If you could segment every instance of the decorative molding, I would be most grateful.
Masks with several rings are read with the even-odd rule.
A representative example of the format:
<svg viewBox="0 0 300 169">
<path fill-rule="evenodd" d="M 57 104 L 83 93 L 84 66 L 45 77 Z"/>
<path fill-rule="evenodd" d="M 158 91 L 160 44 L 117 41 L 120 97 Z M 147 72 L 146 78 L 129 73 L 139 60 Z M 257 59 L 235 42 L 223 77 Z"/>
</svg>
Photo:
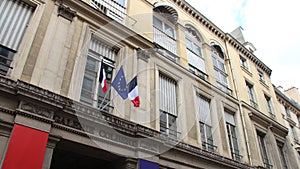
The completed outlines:
<svg viewBox="0 0 300 169">
<path fill-rule="evenodd" d="M 248 115 L 252 121 L 264 127 L 265 128 L 270 128 L 272 132 L 273 132 L 283 138 L 285 138 L 286 137 L 288 133 L 288 129 L 286 127 L 279 123 L 275 121 L 261 112 L 252 108 L 246 103 L 242 101 L 242 105 L 250 109 L 250 111 L 252 112 L 248 113 Z"/>
<path fill-rule="evenodd" d="M 54 114 L 54 111 L 49 109 L 50 108 L 47 108 L 40 106 L 36 104 L 30 103 L 25 101 L 21 101 L 19 105 L 19 108 L 22 110 L 30 112 L 36 114 L 40 115 L 44 117 L 52 119 Z"/>
<path fill-rule="evenodd" d="M 59 4 L 58 9 L 58 16 L 60 16 L 72 22 L 74 17 L 76 16 L 76 12 L 70 9 L 70 7 L 67 7 L 62 4 Z"/>
<path fill-rule="evenodd" d="M 145 61 L 146 62 L 148 62 L 151 54 L 153 52 L 151 51 L 150 51 L 146 49 L 147 50 L 141 50 L 139 47 L 137 50 L 137 54 L 138 58 Z"/>
<path fill-rule="evenodd" d="M 228 43 L 240 52 L 249 59 L 253 62 L 264 71 L 270 76 L 272 72 L 272 70 L 267 66 L 259 59 L 252 53 L 243 45 L 239 42 L 233 37 L 230 34 L 226 33 L 226 38 L 225 38 Z"/>
<path fill-rule="evenodd" d="M 201 24 L 211 31 L 213 33 L 219 38 L 222 40 L 226 39 L 225 38 L 225 33 L 210 21 L 194 8 L 183 0 L 173 0 L 174 3 L 180 8 Z"/>
</svg>

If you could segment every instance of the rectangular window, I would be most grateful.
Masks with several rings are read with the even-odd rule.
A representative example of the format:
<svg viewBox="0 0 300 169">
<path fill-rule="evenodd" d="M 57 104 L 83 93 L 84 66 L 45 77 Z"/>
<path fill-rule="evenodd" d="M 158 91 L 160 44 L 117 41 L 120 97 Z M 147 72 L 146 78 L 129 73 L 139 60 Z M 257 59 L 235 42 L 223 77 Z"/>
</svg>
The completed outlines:
<svg viewBox="0 0 300 169">
<path fill-rule="evenodd" d="M 263 83 L 265 83 L 265 80 L 263 72 L 258 70 L 259 80 Z"/>
<path fill-rule="evenodd" d="M 232 159 L 239 161 L 241 161 L 242 157 L 240 154 L 238 145 L 238 141 L 236 131 L 236 129 L 234 117 L 232 113 L 228 112 L 225 111 L 225 114 L 226 126 L 229 142 L 230 149 L 231 151 Z"/>
<path fill-rule="evenodd" d="M 259 107 L 258 106 L 255 100 L 254 93 L 253 85 L 246 81 L 246 85 L 248 96 L 250 102 L 250 106 L 251 105 L 255 108 Z"/>
<path fill-rule="evenodd" d="M 298 137 L 294 126 L 290 126 L 291 128 L 292 133 L 294 140 L 294 141 L 298 143 L 299 139 L 298 141 Z"/>
<path fill-rule="evenodd" d="M 291 114 L 289 108 L 287 107 L 285 107 L 285 111 L 288 118 L 291 118 Z"/>
<path fill-rule="evenodd" d="M 267 153 L 266 144 L 265 145 L 264 135 L 262 133 L 258 132 L 257 133 L 258 141 L 261 154 L 264 165 L 266 168 L 271 169 L 272 167 L 272 166 L 269 161 Z"/>
<path fill-rule="evenodd" d="M 278 147 L 278 148 L 280 155 L 283 168 L 284 169 L 288 169 L 287 161 L 285 155 L 284 151 L 283 150 L 283 146 L 282 146 L 278 144 L 277 143 Z"/>
<path fill-rule="evenodd" d="M 249 69 L 247 61 L 244 57 L 240 56 L 240 63 L 243 68 L 249 71 Z"/>
<path fill-rule="evenodd" d="M 26 3 L 22 1 L 18 0 L 14 1 L 10 0 L 3 0 L 0 4 L 0 9 L 1 13 L 0 18 L 0 24 L 1 22 L 0 28 L 1 32 L 0 33 L 0 74 L 6 74 L 9 68 L 12 61 L 14 53 L 16 53 L 29 22 L 31 17 L 33 13 L 34 8 Z"/>
<path fill-rule="evenodd" d="M 96 39 L 92 37 L 86 62 L 85 71 L 83 81 L 83 85 L 82 85 L 80 101 L 98 108 L 102 108 L 110 99 L 110 90 L 107 91 L 107 95 L 103 93 L 99 80 L 100 70 L 101 60 L 104 64 L 104 69 L 106 73 L 106 79 L 109 89 L 111 85 L 114 63 L 114 59 L 117 53 L 117 50 Z M 104 109 L 108 111 L 108 108 Z"/>
<path fill-rule="evenodd" d="M 172 137 L 178 137 L 177 126 L 177 102 L 176 85 L 176 81 L 164 75 L 160 74 L 159 77 L 159 81 L 160 97 L 159 101 L 160 115 L 160 131 L 169 135 Z"/>
<path fill-rule="evenodd" d="M 265 98 L 267 106 L 269 112 L 271 117 L 274 118 L 275 118 L 275 114 L 274 114 L 272 106 L 271 99 L 269 96 L 265 95 Z"/>
<path fill-rule="evenodd" d="M 213 140 L 212 129 L 211 120 L 210 103 L 209 99 L 202 97 L 204 96 L 197 95 L 196 105 L 198 105 L 197 112 L 199 120 L 200 131 L 202 144 L 203 149 L 214 152 L 217 147 L 213 144 Z"/>
</svg>

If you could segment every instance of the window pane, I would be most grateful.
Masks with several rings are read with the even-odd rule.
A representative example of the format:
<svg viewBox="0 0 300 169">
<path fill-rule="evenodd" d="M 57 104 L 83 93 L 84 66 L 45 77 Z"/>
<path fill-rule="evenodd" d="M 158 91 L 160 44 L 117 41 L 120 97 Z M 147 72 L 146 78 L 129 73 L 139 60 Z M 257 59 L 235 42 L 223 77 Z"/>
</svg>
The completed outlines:
<svg viewBox="0 0 300 169">
<path fill-rule="evenodd" d="M 153 23 L 155 27 L 161 30 L 163 30 L 163 26 L 162 21 L 161 21 L 155 17 L 153 17 Z"/>
<path fill-rule="evenodd" d="M 200 127 L 200 131 L 202 143 L 203 141 L 206 142 L 206 137 L 205 132 L 204 123 L 201 122 L 199 123 Z"/>
<path fill-rule="evenodd" d="M 167 117 L 166 113 L 165 113 L 161 111 L 160 114 L 160 131 L 162 132 L 166 132 L 167 126 Z"/>
<path fill-rule="evenodd" d="M 186 47 L 191 50 L 192 50 L 192 42 L 188 39 L 186 39 Z"/>
<path fill-rule="evenodd" d="M 97 62 L 99 62 L 91 57 L 88 57 L 86 63 L 86 69 L 94 72 L 97 72 L 98 68 Z"/>
<path fill-rule="evenodd" d="M 219 82 L 221 81 L 219 75 L 219 73 L 216 69 L 214 70 L 215 74 L 216 81 L 220 81 Z"/>
<path fill-rule="evenodd" d="M 0 73 L 6 74 L 11 64 L 13 57 L 14 53 L 11 51 L 7 49 L 0 46 Z"/>
<path fill-rule="evenodd" d="M 170 36 L 172 37 L 176 37 L 174 35 L 174 29 L 169 26 L 165 24 L 165 33 Z"/>
<path fill-rule="evenodd" d="M 194 44 L 194 51 L 193 49 L 194 53 L 195 53 L 199 56 L 201 56 L 201 49 L 198 45 Z"/>
<path fill-rule="evenodd" d="M 176 117 L 172 115 L 168 114 L 169 131 L 169 135 L 172 136 L 177 137 L 177 130 Z"/>
<path fill-rule="evenodd" d="M 86 77 L 84 77 L 83 84 L 83 89 L 87 90 L 88 91 L 92 92 L 93 88 L 93 80 Z"/>
<path fill-rule="evenodd" d="M 115 0 L 117 3 L 123 6 L 125 5 L 125 0 Z"/>
<path fill-rule="evenodd" d="M 224 63 L 223 63 L 219 61 L 218 60 L 219 66 L 218 65 L 219 69 L 223 71 L 223 72 L 227 72 L 225 71 L 225 67 Z"/>
<path fill-rule="evenodd" d="M 216 67 L 218 67 L 218 65 L 217 61 L 215 57 L 213 57 L 213 65 Z"/>
</svg>

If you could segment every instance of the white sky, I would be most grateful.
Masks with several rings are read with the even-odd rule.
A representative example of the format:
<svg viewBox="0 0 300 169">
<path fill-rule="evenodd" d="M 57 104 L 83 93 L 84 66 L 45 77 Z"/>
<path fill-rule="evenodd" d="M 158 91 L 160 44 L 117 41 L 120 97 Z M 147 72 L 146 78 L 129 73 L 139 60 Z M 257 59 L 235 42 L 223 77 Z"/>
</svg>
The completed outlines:
<svg viewBox="0 0 300 169">
<path fill-rule="evenodd" d="M 250 42 L 255 46 L 257 50 L 254 54 L 270 68 L 272 69 L 271 79 L 273 84 L 276 86 L 282 85 L 285 90 L 293 86 L 300 88 L 300 8 L 300 0 L 216 0 L 185 0 L 188 2 L 207 18 L 225 32 L 229 33 L 239 26 L 243 26 L 245 40 Z"/>
</svg>

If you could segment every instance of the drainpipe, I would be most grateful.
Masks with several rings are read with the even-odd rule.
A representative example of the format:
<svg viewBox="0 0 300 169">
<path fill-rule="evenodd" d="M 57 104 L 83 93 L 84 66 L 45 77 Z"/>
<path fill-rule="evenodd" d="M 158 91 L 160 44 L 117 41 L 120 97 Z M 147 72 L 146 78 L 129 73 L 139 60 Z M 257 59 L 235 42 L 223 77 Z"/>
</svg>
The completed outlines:
<svg viewBox="0 0 300 169">
<path fill-rule="evenodd" d="M 249 161 L 249 162 L 252 167 L 252 162 L 250 150 L 249 142 L 247 133 L 246 128 L 245 120 L 243 114 L 241 101 L 239 95 L 239 90 L 237 88 L 235 73 L 235 72 L 232 65 L 230 57 L 229 58 L 228 46 L 227 44 L 228 42 L 225 37 L 225 39 L 226 53 L 228 57 L 229 61 L 229 64 L 233 79 L 234 87 L 234 88 L 236 92 L 236 96 L 238 100 L 239 106 L 239 112 L 241 117 L 243 130 L 244 130 L 244 136 L 246 143 L 246 148 Z"/>
</svg>

